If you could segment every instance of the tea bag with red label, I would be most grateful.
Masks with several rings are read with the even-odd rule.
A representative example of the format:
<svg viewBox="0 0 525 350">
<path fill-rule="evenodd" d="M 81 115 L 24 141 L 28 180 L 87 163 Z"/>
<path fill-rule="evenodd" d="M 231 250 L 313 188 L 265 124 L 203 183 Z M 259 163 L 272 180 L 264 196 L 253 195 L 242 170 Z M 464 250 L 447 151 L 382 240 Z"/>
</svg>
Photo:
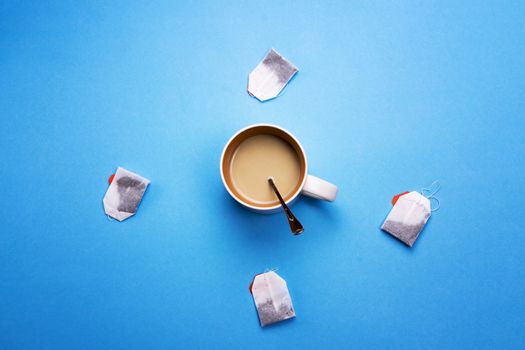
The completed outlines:
<svg viewBox="0 0 525 350">
<path fill-rule="evenodd" d="M 415 191 L 411 191 L 395 196 L 393 200 L 393 207 L 380 229 L 389 233 L 409 246 L 411 248 L 431 215 L 430 199 Z"/>
<path fill-rule="evenodd" d="M 265 57 L 255 68 L 250 74 L 247 91 L 250 95 L 255 97 L 262 102 L 277 97 L 282 90 L 296 73 L 299 70 L 285 58 L 272 48 Z"/>
<path fill-rule="evenodd" d="M 122 221 L 135 214 L 141 201 L 146 189 L 150 182 L 148 179 L 144 178 L 139 175 L 118 166 L 116 173 L 110 177 L 110 185 L 104 197 L 103 201 L 105 214 L 119 221 Z"/>
<path fill-rule="evenodd" d="M 295 317 L 295 313 L 285 280 L 273 271 L 268 272 L 256 275 L 250 287 L 250 291 L 254 299 L 261 326 L 265 326 L 277 322 Z"/>
</svg>

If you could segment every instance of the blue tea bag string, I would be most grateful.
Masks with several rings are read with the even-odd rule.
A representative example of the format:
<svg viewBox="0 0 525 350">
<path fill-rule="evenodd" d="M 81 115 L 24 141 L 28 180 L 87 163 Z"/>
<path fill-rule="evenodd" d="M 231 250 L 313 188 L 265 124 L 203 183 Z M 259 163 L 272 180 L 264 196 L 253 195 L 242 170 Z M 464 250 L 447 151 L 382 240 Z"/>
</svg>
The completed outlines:
<svg viewBox="0 0 525 350">
<path fill-rule="evenodd" d="M 431 211 L 432 212 L 439 210 L 440 206 L 440 201 L 435 196 L 439 191 L 441 189 L 441 185 L 439 181 L 440 180 L 434 180 L 429 187 L 421 189 L 421 194 L 427 198 L 431 201 L 433 200 L 437 204 L 434 206 L 431 205 L 431 208 L 434 207 Z"/>
<path fill-rule="evenodd" d="M 434 200 L 436 204 L 435 206 L 431 205 L 431 212 L 435 212 L 435 211 L 439 210 L 440 206 L 440 200 L 435 197 L 430 197 L 429 199 L 432 203 L 432 200 Z"/>
</svg>

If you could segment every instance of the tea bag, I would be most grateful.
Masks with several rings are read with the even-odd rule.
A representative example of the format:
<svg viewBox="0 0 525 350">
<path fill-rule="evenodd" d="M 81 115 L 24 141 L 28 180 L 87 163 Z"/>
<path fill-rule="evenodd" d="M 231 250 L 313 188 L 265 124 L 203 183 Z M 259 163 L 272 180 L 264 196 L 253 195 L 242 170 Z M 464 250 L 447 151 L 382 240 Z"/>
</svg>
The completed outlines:
<svg viewBox="0 0 525 350">
<path fill-rule="evenodd" d="M 250 292 L 253 296 L 261 326 L 263 327 L 270 324 L 295 317 L 295 313 L 285 280 L 281 278 L 278 274 L 273 271 L 268 272 L 256 275 L 250 287 Z"/>
<path fill-rule="evenodd" d="M 150 181 L 149 180 L 118 166 L 116 173 L 110 180 L 110 185 L 104 197 L 103 201 L 105 213 L 109 216 L 119 221 L 122 221 L 135 214 Z"/>
<path fill-rule="evenodd" d="M 296 73 L 298 69 L 276 51 L 272 48 L 263 59 L 249 75 L 248 92 L 250 95 L 255 97 L 262 102 L 274 98 L 279 94 L 289 81 Z"/>
<path fill-rule="evenodd" d="M 389 233 L 409 246 L 411 248 L 431 215 L 430 199 L 415 191 L 396 195 L 393 200 L 393 207 L 382 226 L 381 229 Z"/>
</svg>

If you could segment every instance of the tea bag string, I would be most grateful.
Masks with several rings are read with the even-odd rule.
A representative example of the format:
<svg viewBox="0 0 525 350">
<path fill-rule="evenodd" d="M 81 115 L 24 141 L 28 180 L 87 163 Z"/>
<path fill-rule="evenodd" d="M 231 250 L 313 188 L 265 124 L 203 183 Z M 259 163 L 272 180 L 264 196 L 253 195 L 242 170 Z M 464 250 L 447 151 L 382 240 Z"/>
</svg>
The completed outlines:
<svg viewBox="0 0 525 350">
<path fill-rule="evenodd" d="M 440 206 L 440 200 L 435 197 L 430 197 L 429 200 L 432 201 L 433 199 L 436 204 L 437 205 L 433 206 L 431 204 L 431 212 L 435 212 L 435 211 L 439 210 Z"/>
<path fill-rule="evenodd" d="M 440 188 L 441 190 L 441 185 L 439 181 L 440 180 L 434 180 L 429 187 L 425 188 L 425 187 L 421 189 L 421 194 L 427 198 L 431 201 L 433 200 L 437 204 L 434 206 L 431 205 L 431 212 L 434 212 L 440 209 L 440 200 L 434 196 L 439 192 Z"/>
</svg>

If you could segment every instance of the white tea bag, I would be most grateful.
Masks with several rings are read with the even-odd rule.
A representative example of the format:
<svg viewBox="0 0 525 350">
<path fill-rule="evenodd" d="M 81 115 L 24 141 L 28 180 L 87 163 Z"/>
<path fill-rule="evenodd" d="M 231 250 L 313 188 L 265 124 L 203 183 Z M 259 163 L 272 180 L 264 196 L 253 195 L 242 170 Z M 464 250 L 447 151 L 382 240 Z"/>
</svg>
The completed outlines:
<svg viewBox="0 0 525 350">
<path fill-rule="evenodd" d="M 277 322 L 295 317 L 295 313 L 285 280 L 283 279 L 273 271 L 257 275 L 256 275 L 250 287 L 250 292 L 252 293 L 258 314 L 261 326 L 265 326 Z"/>
<path fill-rule="evenodd" d="M 105 213 L 109 216 L 119 221 L 122 221 L 135 214 L 150 181 L 149 180 L 127 170 L 123 168 L 118 167 L 116 172 L 104 197 L 103 201 Z"/>
<path fill-rule="evenodd" d="M 298 69 L 272 48 L 264 58 L 249 75 L 248 92 L 250 95 L 255 97 L 262 102 L 276 97 L 296 73 Z"/>
<path fill-rule="evenodd" d="M 398 197 L 392 209 L 381 227 L 381 229 L 389 233 L 411 247 L 424 227 L 431 214 L 430 200 L 416 191 L 411 192 L 394 197 L 394 201 Z"/>
</svg>

